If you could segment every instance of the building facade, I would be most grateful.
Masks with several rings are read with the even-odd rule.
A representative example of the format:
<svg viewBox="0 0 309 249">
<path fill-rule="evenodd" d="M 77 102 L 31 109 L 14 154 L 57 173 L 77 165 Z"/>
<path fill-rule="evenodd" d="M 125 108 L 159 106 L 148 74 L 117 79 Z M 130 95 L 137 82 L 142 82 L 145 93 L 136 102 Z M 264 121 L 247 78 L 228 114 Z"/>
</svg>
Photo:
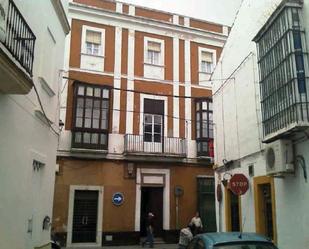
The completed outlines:
<svg viewBox="0 0 309 249">
<path fill-rule="evenodd" d="M 290 1 L 286 0 L 260 1 L 244 0 L 241 6 L 222 54 L 212 77 L 226 80 L 214 83 L 213 89 L 215 140 L 216 185 L 222 187 L 223 198 L 221 202 L 217 202 L 217 223 L 219 231 L 238 231 L 255 232 L 263 234 L 271 238 L 281 249 L 294 248 L 308 248 L 309 244 L 307 229 L 309 225 L 309 217 L 307 212 L 309 205 L 307 175 L 308 152 L 309 146 L 307 134 L 308 130 L 308 54 L 308 33 L 306 29 L 309 23 L 309 6 L 307 1 Z M 249 181 L 249 190 L 243 195 L 239 197 L 233 194 L 229 182 L 232 176 L 237 173 L 245 174 Z M 222 183 L 227 183 L 225 188 Z"/>
<path fill-rule="evenodd" d="M 59 129 L 58 125 L 59 121 L 59 73 L 63 66 L 65 38 L 70 29 L 63 6 L 59 0 L 42 1 L 0 0 L 0 117 L 0 135 L 1 139 L 0 154 L 0 221 L 1 219 L 0 230 L 1 235 L 0 248 L 50 248 L 50 224 L 52 215 L 53 191 L 54 187 L 56 163 L 56 154 L 58 142 Z"/>
<path fill-rule="evenodd" d="M 68 247 L 76 244 L 95 245 L 137 244 L 145 234 L 145 217 L 149 211 L 155 214 L 155 235 L 166 241 L 175 241 L 177 230 L 186 225 L 199 209 L 207 231 L 216 230 L 215 217 L 214 181 L 212 168 L 213 146 L 212 105 L 210 76 L 219 57 L 229 31 L 228 27 L 169 13 L 113 1 L 85 0 L 74 0 L 69 3 L 69 20 L 71 24 L 71 34 L 67 42 L 67 67 L 68 73 L 65 77 L 61 107 L 61 118 L 65 123 L 58 152 L 59 171 L 56 178 L 53 224 L 57 235 Z"/>
</svg>

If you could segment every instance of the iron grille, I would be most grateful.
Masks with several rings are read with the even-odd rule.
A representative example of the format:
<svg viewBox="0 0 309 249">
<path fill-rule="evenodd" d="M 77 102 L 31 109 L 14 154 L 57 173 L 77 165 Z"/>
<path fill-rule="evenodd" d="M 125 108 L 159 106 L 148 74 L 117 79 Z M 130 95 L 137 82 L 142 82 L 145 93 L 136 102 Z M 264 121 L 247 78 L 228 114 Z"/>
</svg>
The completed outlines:
<svg viewBox="0 0 309 249">
<path fill-rule="evenodd" d="M 7 17 L 7 24 L 6 35 L 4 43 L 5 46 L 16 60 L 20 63 L 23 68 L 32 76 L 34 53 L 35 42 L 36 38 L 26 21 L 12 0 L 9 0 L 8 12 Z"/>
</svg>

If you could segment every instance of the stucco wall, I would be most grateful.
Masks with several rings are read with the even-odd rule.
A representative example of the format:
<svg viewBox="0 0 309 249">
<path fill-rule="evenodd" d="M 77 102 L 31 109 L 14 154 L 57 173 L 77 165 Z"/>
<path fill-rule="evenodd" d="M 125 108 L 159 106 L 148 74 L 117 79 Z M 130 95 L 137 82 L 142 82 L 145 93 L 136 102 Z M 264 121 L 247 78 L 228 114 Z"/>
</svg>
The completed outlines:
<svg viewBox="0 0 309 249">
<path fill-rule="evenodd" d="M 214 97 L 215 147 L 215 163 L 220 166 L 223 159 L 230 160 L 239 160 L 240 167 L 228 172 L 232 173 L 241 172 L 249 178 L 250 186 L 248 191 L 241 199 L 241 208 L 243 227 L 243 231 L 255 232 L 255 212 L 253 186 L 253 178 L 248 175 L 248 165 L 254 165 L 254 177 L 266 175 L 266 168 L 264 151 L 265 145 L 261 143 L 261 116 L 256 53 L 256 46 L 252 39 L 281 1 L 277 0 L 268 1 L 264 0 L 260 1 L 245 0 L 240 9 L 238 15 L 213 76 L 213 78 L 231 78 L 226 81 L 215 81 L 213 89 Z M 274 179 L 276 214 L 277 240 L 279 249 L 298 248 L 304 249 L 308 247 L 308 235 L 306 231 L 309 226 L 308 212 L 309 204 L 308 192 L 309 186 L 304 180 L 302 168 L 295 164 L 295 175 Z M 217 211 L 218 229 L 225 230 L 224 197 L 222 203 L 217 203 Z M 307 155 L 309 143 L 306 141 L 295 144 L 295 155 L 303 155 L 308 165 L 309 159 Z M 309 23 L 308 3 L 305 1 L 303 11 L 307 27 Z M 215 177 L 218 184 L 218 178 L 222 178 L 224 173 Z"/>
<path fill-rule="evenodd" d="M 0 221 L 0 231 L 1 235 L 0 248 L 9 248 L 16 249 L 23 248 L 28 249 L 47 244 L 50 239 L 50 230 L 42 230 L 43 219 L 46 215 L 52 218 L 52 207 L 57 144 L 58 138 L 47 125 L 42 122 L 35 114 L 35 110 L 40 110 L 39 104 L 33 89 L 28 95 L 10 95 L 0 94 L 0 135 L 1 139 L 0 154 Z M 35 35 L 36 39 L 33 69 L 33 81 L 36 86 L 47 116 L 54 124 L 55 131 L 57 130 L 59 118 L 58 111 L 59 70 L 62 69 L 65 34 L 51 1 L 21 0 L 14 0 L 16 5 Z M 44 78 L 55 95 L 50 97 L 42 87 L 39 77 Z M 38 171 L 34 170 L 32 164 L 34 159 L 38 159 L 46 165 Z M 28 219 L 32 220 L 32 233 L 28 232 Z"/>
</svg>

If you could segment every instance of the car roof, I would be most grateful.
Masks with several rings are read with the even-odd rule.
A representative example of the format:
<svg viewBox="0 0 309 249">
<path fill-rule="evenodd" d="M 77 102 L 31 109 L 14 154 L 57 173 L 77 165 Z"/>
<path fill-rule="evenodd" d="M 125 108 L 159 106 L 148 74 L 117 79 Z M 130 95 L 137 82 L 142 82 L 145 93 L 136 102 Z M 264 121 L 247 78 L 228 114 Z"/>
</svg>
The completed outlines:
<svg viewBox="0 0 309 249">
<path fill-rule="evenodd" d="M 254 233 L 250 233 L 230 232 L 223 232 L 219 233 L 206 233 L 197 235 L 196 238 L 199 238 L 203 240 L 207 246 L 206 248 L 211 248 L 215 245 L 223 243 L 234 242 L 260 242 L 271 243 L 271 240 L 270 240 L 264 236 Z"/>
</svg>

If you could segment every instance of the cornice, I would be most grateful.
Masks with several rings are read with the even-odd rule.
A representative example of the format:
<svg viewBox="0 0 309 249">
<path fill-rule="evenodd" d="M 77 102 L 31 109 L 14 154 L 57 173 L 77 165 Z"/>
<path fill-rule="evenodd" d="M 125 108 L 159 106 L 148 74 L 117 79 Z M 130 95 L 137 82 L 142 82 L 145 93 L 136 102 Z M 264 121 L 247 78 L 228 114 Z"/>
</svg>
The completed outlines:
<svg viewBox="0 0 309 249">
<path fill-rule="evenodd" d="M 70 32 L 70 25 L 68 21 L 67 16 L 64 9 L 62 4 L 60 0 L 51 0 L 51 1 L 59 19 L 62 27 L 66 35 Z"/>
<path fill-rule="evenodd" d="M 159 29 L 177 34 L 179 35 L 177 36 L 190 37 L 208 38 L 215 41 L 225 43 L 227 36 L 223 34 L 190 27 L 187 27 L 179 25 L 141 17 L 128 15 L 127 14 L 115 12 L 95 7 L 77 3 L 73 2 L 69 2 L 69 16 L 72 17 L 71 15 L 80 15 L 81 19 L 83 15 L 86 16 L 91 16 L 95 17 L 104 18 L 104 20 L 111 20 L 116 21 L 120 24 L 127 28 L 131 25 L 137 27 L 135 26 L 140 26 L 145 28 L 148 27 Z"/>
</svg>

